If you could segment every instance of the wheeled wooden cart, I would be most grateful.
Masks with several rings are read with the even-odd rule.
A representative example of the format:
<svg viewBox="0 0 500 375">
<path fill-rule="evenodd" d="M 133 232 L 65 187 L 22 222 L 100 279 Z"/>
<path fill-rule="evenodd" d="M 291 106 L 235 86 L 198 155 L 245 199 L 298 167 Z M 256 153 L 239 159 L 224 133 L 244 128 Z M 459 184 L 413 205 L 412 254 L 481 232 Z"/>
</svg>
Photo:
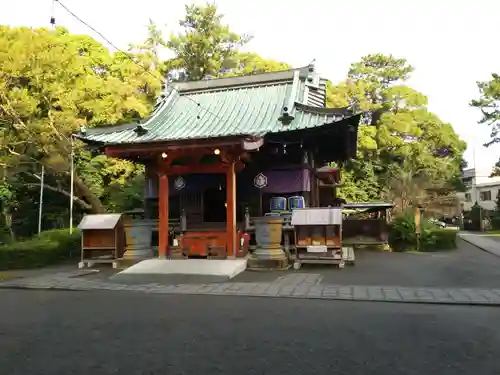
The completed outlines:
<svg viewBox="0 0 500 375">
<path fill-rule="evenodd" d="M 294 228 L 295 238 L 295 255 L 294 268 L 299 269 L 303 263 L 330 264 L 335 264 L 342 268 L 345 266 L 346 260 L 342 248 L 342 212 L 341 207 L 326 207 L 324 208 L 306 208 L 293 210 L 292 215 L 291 224 Z"/>
</svg>

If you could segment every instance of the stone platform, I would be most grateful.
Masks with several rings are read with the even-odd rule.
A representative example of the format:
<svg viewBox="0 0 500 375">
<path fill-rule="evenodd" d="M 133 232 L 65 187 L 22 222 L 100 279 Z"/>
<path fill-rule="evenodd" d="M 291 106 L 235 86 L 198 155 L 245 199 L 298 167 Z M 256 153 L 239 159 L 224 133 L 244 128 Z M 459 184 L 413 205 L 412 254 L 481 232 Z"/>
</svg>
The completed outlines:
<svg viewBox="0 0 500 375">
<path fill-rule="evenodd" d="M 241 259 L 210 260 L 202 259 L 184 259 L 180 260 L 166 259 L 150 259 L 139 262 L 119 273 L 114 277 L 142 275 L 190 275 L 203 276 L 218 277 L 226 279 L 231 279 L 245 270 L 247 266 L 247 259 Z"/>
<path fill-rule="evenodd" d="M 252 257 L 248 258 L 248 262 L 247 266 L 249 270 L 286 270 L 290 268 L 290 263 L 287 258 L 281 259 L 259 259 Z"/>
</svg>

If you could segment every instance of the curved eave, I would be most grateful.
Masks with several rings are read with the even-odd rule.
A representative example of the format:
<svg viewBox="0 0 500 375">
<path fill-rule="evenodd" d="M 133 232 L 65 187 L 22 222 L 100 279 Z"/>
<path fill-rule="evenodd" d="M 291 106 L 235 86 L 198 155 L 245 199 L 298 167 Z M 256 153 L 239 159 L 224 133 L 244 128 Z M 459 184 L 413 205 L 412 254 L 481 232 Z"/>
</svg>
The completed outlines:
<svg viewBox="0 0 500 375">
<path fill-rule="evenodd" d="M 297 110 L 307 113 L 313 114 L 336 115 L 342 115 L 346 117 L 354 116 L 354 112 L 347 107 L 333 108 L 328 108 L 318 107 L 312 106 L 297 102 L 296 101 L 294 105 Z"/>
<path fill-rule="evenodd" d="M 301 135 L 305 135 L 324 132 L 337 131 L 339 127 L 345 126 L 346 124 L 358 126 L 360 122 L 362 114 L 359 114 L 347 117 L 337 114 L 329 114 L 329 115 L 322 113 L 310 114 L 308 115 L 303 113 L 297 112 L 294 121 L 300 121 L 302 126 L 298 128 L 294 127 L 287 130 L 285 126 L 280 132 L 271 132 L 265 135 L 271 138 L 273 135 L 288 136 L 292 136 L 296 138 Z"/>
</svg>

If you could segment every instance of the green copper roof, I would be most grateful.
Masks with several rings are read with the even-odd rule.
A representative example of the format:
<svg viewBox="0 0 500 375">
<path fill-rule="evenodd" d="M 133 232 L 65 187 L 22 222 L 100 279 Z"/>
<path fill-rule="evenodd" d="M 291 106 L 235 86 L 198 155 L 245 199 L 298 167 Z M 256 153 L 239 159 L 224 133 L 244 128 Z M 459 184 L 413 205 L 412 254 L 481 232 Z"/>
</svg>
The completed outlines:
<svg viewBox="0 0 500 375">
<path fill-rule="evenodd" d="M 156 109 L 148 119 L 141 124 L 143 131 L 138 131 L 137 124 L 103 127 L 89 129 L 78 137 L 86 141 L 109 144 L 124 144 L 193 139 L 201 139 L 232 136 L 263 136 L 267 134 L 315 127 L 342 120 L 353 115 L 345 109 L 324 109 L 325 81 L 320 79 L 313 70 L 307 67 L 294 70 L 240 77 L 228 78 L 172 84 L 167 90 Z M 290 121 L 281 121 L 287 116 Z"/>
</svg>

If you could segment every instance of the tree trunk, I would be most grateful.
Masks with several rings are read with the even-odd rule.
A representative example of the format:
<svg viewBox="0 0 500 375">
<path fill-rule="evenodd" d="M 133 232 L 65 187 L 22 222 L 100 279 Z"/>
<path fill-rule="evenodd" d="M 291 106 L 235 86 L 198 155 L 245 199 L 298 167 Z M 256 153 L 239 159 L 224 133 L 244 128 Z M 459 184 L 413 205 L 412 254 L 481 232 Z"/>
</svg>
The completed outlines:
<svg viewBox="0 0 500 375">
<path fill-rule="evenodd" d="M 15 240 L 15 234 L 12 227 L 12 215 L 8 207 L 7 203 L 5 203 L 2 208 L 2 214 L 4 223 L 7 229 L 12 240 Z M 3 166 L 1 170 L 1 178 L 2 184 L 6 185 L 7 179 L 7 166 Z"/>
<path fill-rule="evenodd" d="M 99 198 L 94 195 L 89 187 L 85 183 L 78 175 L 77 171 L 75 169 L 74 174 L 74 201 L 78 204 L 84 209 L 90 209 L 91 212 L 95 214 L 99 213 L 103 213 L 106 211 Z M 68 191 L 46 186 L 51 190 L 58 191 L 65 195 L 70 196 L 70 192 Z M 65 161 L 67 162 L 65 170 L 68 171 L 68 177 L 71 178 L 70 170 L 71 168 L 71 161 Z M 46 168 L 49 169 L 53 169 L 51 165 L 47 163 Z"/>
<path fill-rule="evenodd" d="M 15 234 L 12 227 L 12 215 L 7 208 L 3 208 L 2 211 L 3 220 L 5 224 L 7 229 L 12 241 L 16 240 L 15 239 Z"/>
<path fill-rule="evenodd" d="M 96 197 L 84 182 L 84 181 L 80 179 L 76 172 L 74 178 L 75 187 L 81 194 L 85 199 L 91 206 L 91 212 L 95 214 L 102 213 L 106 211 L 104 207 L 98 197 Z"/>
</svg>

